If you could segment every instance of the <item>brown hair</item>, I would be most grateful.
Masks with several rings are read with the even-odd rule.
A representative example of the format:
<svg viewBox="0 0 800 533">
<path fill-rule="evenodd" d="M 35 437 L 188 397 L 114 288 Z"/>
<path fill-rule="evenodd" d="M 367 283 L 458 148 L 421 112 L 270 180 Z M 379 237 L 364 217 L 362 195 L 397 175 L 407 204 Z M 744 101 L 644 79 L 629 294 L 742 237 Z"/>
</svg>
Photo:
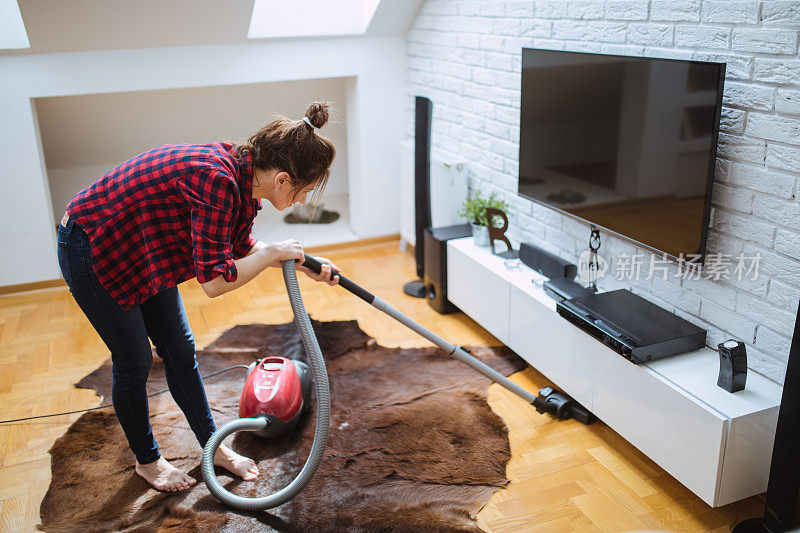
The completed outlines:
<svg viewBox="0 0 800 533">
<path fill-rule="evenodd" d="M 313 102 L 305 113 L 311 125 L 304 120 L 291 120 L 285 117 L 280 117 L 271 122 L 249 137 L 247 144 L 237 146 L 238 150 L 252 153 L 253 166 L 262 170 L 277 169 L 288 173 L 291 177 L 294 194 L 293 199 L 308 185 L 315 184 L 311 205 L 316 207 L 329 179 L 331 166 L 335 157 L 335 148 L 330 140 L 316 133 L 316 129 L 323 127 L 329 121 L 329 103 Z"/>
</svg>

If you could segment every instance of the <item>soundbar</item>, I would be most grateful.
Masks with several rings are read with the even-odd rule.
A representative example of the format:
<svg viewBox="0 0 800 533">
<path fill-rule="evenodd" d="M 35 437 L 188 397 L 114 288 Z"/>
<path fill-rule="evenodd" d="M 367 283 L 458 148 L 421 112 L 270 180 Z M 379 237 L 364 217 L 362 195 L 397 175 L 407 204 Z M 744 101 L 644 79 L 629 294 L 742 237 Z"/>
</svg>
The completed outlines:
<svg viewBox="0 0 800 533">
<path fill-rule="evenodd" d="M 642 298 L 626 290 L 617 290 L 604 293 L 592 294 L 555 303 L 558 314 L 599 340 L 624 357 L 637 364 L 699 349 L 705 346 L 706 331 Z"/>
<path fill-rule="evenodd" d="M 519 251 L 519 259 L 526 265 L 534 270 L 539 272 L 550 279 L 565 278 L 569 280 L 574 279 L 577 273 L 577 266 L 531 243 L 521 243 Z"/>
</svg>

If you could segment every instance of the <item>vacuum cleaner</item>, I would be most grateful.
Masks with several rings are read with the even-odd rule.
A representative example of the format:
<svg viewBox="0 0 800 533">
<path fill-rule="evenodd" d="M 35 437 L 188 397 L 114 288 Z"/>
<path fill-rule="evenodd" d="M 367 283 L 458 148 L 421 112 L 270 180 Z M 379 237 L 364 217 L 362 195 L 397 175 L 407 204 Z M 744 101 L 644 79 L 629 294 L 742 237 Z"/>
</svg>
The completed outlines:
<svg viewBox="0 0 800 533">
<path fill-rule="evenodd" d="M 283 276 L 298 329 L 309 359 L 309 365 L 281 357 L 266 357 L 250 364 L 240 400 L 238 418 L 223 425 L 210 437 L 203 450 L 201 468 L 204 480 L 210 492 L 225 505 L 247 511 L 262 510 L 277 507 L 297 495 L 310 480 L 318 467 L 324 453 L 330 427 L 330 393 L 325 363 L 308 315 L 303 305 L 297 281 L 294 261 L 284 261 L 282 265 Z M 298 474 L 287 486 L 271 495 L 252 498 L 233 494 L 221 485 L 214 471 L 213 458 L 220 443 L 232 433 L 244 430 L 266 438 L 275 438 L 291 432 L 309 406 L 312 389 L 312 380 L 316 390 L 316 424 L 314 440 L 306 462 Z M 573 418 L 585 424 L 591 424 L 597 417 L 568 396 L 550 387 L 540 389 L 538 397 L 527 391 L 487 365 L 472 356 L 466 348 L 451 344 L 390 306 L 386 303 L 340 274 L 338 285 L 400 322 L 430 341 L 443 351 L 471 367 L 494 382 L 504 387 L 534 406 L 539 413 L 549 413 L 559 419 Z M 317 273 L 321 273 L 322 263 L 305 254 L 304 266 Z"/>
</svg>

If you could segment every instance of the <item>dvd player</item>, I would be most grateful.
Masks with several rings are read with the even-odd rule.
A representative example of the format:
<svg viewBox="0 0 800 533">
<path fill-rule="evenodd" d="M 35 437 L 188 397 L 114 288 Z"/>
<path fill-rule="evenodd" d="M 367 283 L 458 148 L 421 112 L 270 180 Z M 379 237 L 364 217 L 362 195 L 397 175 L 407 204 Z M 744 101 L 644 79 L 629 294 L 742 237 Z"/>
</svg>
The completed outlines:
<svg viewBox="0 0 800 533">
<path fill-rule="evenodd" d="M 556 304 L 557 312 L 562 316 L 631 361 L 638 364 L 699 349 L 705 347 L 706 331 L 646 300 L 626 290 L 617 290 L 604 293 L 594 294 L 565 300 Z"/>
</svg>

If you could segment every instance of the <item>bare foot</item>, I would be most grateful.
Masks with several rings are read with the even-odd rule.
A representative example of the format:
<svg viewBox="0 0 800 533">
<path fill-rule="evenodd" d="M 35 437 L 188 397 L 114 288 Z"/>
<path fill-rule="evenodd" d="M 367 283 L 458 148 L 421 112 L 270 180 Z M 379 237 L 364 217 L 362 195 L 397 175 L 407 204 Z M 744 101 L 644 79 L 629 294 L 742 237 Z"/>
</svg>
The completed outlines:
<svg viewBox="0 0 800 533">
<path fill-rule="evenodd" d="M 250 481 L 254 479 L 258 476 L 259 472 L 258 468 L 253 460 L 236 453 L 224 444 L 220 444 L 217 450 L 213 461 L 214 465 L 222 467 L 239 476 L 246 481 Z"/>
<path fill-rule="evenodd" d="M 156 489 L 160 491 L 171 492 L 175 492 L 187 489 L 196 483 L 196 480 L 173 466 L 162 456 L 156 461 L 143 465 L 137 462 L 135 468 L 136 473 L 147 481 Z"/>
</svg>

